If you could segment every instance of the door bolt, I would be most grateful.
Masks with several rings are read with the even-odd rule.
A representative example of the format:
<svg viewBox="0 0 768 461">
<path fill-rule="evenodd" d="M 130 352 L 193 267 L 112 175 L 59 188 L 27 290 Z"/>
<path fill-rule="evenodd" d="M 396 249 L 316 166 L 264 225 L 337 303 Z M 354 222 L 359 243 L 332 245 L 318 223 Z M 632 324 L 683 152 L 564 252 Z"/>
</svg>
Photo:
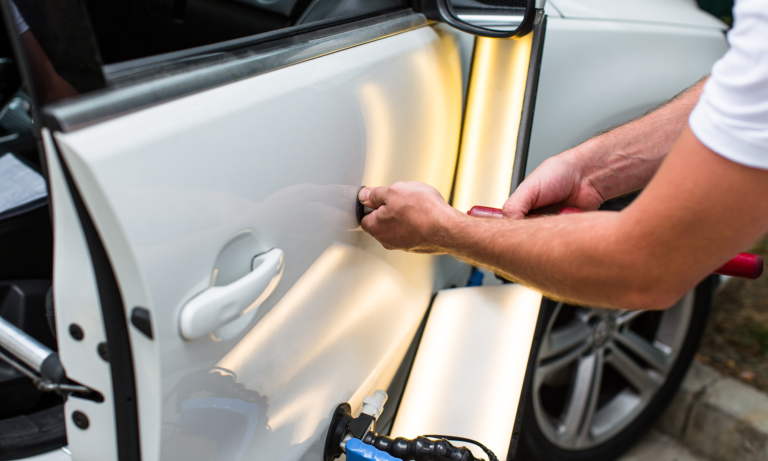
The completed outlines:
<svg viewBox="0 0 768 461">
<path fill-rule="evenodd" d="M 104 361 L 109 362 L 109 351 L 108 346 L 106 342 L 100 342 L 97 347 L 97 351 L 99 355 Z"/>
<path fill-rule="evenodd" d="M 81 341 L 84 337 L 84 332 L 80 326 L 74 323 L 69 326 L 69 330 L 71 337 L 77 341 Z"/>
<path fill-rule="evenodd" d="M 86 430 L 89 426 L 89 419 L 85 414 L 80 411 L 74 411 L 72 415 L 72 419 L 75 425 L 82 430 Z"/>
</svg>

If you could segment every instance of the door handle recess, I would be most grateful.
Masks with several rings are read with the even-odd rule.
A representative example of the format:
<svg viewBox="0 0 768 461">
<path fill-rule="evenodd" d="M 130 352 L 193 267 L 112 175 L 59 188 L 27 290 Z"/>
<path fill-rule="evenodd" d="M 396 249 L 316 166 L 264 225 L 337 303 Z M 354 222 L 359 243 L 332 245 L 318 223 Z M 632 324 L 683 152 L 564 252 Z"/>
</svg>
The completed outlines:
<svg viewBox="0 0 768 461">
<path fill-rule="evenodd" d="M 283 251 L 279 249 L 273 249 L 265 253 L 255 256 L 252 262 L 252 271 L 239 279 L 225 286 L 210 287 L 189 300 L 182 308 L 179 320 L 180 335 L 187 340 L 194 340 L 205 336 L 222 326 L 259 307 L 269 296 L 274 290 L 280 281 L 284 267 Z"/>
</svg>

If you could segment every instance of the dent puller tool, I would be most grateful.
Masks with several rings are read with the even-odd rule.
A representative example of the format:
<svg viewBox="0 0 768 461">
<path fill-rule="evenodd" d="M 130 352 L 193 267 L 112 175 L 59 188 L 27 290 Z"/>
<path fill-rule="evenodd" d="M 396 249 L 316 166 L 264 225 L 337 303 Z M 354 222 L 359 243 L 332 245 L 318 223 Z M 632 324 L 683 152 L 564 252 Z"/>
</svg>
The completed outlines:
<svg viewBox="0 0 768 461">
<path fill-rule="evenodd" d="M 728 261 L 714 272 L 716 274 L 751 279 L 756 279 L 762 275 L 764 263 L 763 259 L 757 255 L 742 252 L 737 255 Z M 503 210 L 496 208 L 480 206 L 473 206 L 466 214 L 476 217 L 503 218 Z M 561 215 L 577 213 L 581 213 L 583 211 L 576 208 L 570 207 L 564 207 L 559 214 Z"/>
<path fill-rule="evenodd" d="M 492 451 L 478 442 L 466 438 L 437 435 L 427 435 L 409 439 L 398 437 L 393 439 L 375 432 L 375 425 L 387 399 L 387 393 L 378 389 L 373 395 L 364 399 L 362 410 L 356 418 L 352 417 L 350 404 L 341 403 L 334 412 L 326 440 L 324 455 L 324 461 L 333 461 L 344 453 L 349 461 L 487 461 L 480 458 L 476 458 L 468 448 L 461 446 L 456 448 L 449 440 L 458 441 L 472 444 L 482 449 L 488 456 L 488 461 L 499 461 Z"/>
</svg>

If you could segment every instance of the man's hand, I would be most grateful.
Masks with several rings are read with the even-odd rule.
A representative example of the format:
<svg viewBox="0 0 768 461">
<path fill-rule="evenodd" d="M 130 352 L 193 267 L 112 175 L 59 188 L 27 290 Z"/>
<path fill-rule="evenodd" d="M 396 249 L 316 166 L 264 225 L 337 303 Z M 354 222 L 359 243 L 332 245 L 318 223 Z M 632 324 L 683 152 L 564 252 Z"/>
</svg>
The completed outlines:
<svg viewBox="0 0 768 461">
<path fill-rule="evenodd" d="M 562 154 L 551 158 L 544 162 L 532 173 L 525 180 L 505 203 L 503 207 L 504 217 L 516 219 L 524 218 L 530 211 L 540 209 L 552 209 L 570 206 L 586 211 L 596 210 L 605 200 L 596 189 L 585 175 L 582 167 L 570 151 L 566 151 Z"/>
<path fill-rule="evenodd" d="M 363 188 L 357 196 L 362 204 L 375 210 L 362 219 L 361 227 L 379 241 L 388 249 L 396 249 L 419 253 L 445 253 L 444 248 L 440 245 L 441 237 L 460 213 L 448 205 L 437 190 L 426 184 L 415 182 L 398 182 L 389 187 Z"/>
<path fill-rule="evenodd" d="M 622 212 L 591 212 L 526 220 L 477 218 L 466 215 L 448 206 L 435 188 L 419 183 L 402 183 L 360 192 L 361 202 L 376 210 L 363 219 L 362 226 L 387 248 L 426 253 L 447 253 L 532 287 L 551 297 L 587 305 L 625 309 L 662 309 L 671 306 L 702 279 L 768 230 L 768 201 L 749 198 L 768 197 L 768 171 L 737 164 L 713 152 L 686 129 L 644 192 Z"/>
</svg>

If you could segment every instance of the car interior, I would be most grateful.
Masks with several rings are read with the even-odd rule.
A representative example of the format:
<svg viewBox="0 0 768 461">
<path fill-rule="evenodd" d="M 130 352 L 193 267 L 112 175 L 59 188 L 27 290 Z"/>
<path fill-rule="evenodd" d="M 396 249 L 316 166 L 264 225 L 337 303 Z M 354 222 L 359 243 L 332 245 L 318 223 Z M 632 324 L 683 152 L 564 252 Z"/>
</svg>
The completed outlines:
<svg viewBox="0 0 768 461">
<path fill-rule="evenodd" d="M 0 136 L 0 316 L 51 349 L 56 351 L 56 346 L 51 289 L 53 246 L 53 234 L 47 194 L 44 190 L 44 166 L 39 156 L 33 129 L 31 102 L 24 89 L 13 55 L 4 23 L 0 35 Z M 47 451 L 66 445 L 62 396 L 39 391 L 31 380 L 0 359 L 0 459 L 13 459 Z M 24 188 L 36 185 L 44 191 L 30 194 Z"/>
</svg>

